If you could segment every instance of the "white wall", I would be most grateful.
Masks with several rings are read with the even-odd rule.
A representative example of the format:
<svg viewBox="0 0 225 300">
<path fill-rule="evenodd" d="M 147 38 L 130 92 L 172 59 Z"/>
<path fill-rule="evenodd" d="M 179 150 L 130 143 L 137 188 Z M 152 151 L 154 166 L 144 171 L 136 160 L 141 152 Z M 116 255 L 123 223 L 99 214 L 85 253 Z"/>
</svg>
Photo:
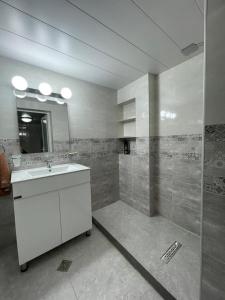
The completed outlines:
<svg viewBox="0 0 225 300">
<path fill-rule="evenodd" d="M 213 1 L 209 0 L 208 3 L 208 11 L 206 29 L 207 32 L 206 37 L 206 42 L 207 46 L 206 53 L 206 100 L 205 121 L 206 125 L 221 124 L 225 124 L 225 80 L 224 82 L 225 74 L 225 48 L 224 29 L 225 23 L 224 19 L 225 13 L 225 5 L 224 1 L 218 0 Z"/>
<path fill-rule="evenodd" d="M 179 65 L 160 74 L 158 78 L 158 131 L 157 135 L 164 136 L 171 135 L 194 134 L 198 134 L 202 133 L 203 115 L 203 54 L 201 54 Z M 171 112 L 176 114 L 176 119 L 169 119 L 161 120 L 160 115 L 161 111 Z"/>
<path fill-rule="evenodd" d="M 118 90 L 117 95 L 117 100 L 118 104 L 122 103 L 128 100 L 135 98 L 136 102 L 136 136 L 139 137 L 148 137 L 149 135 L 149 74 L 146 74 L 135 81 Z"/>
<path fill-rule="evenodd" d="M 11 78 L 15 75 L 20 75 L 25 77 L 28 81 L 30 87 L 37 88 L 40 82 L 45 81 L 49 83 L 52 87 L 54 92 L 60 92 L 60 89 L 64 86 L 68 86 L 73 91 L 73 97 L 68 102 L 68 109 L 70 133 L 71 138 L 111 138 L 117 136 L 116 119 L 116 91 L 89 83 L 84 81 L 65 76 L 40 68 L 2 57 L 0 57 L 0 138 L 7 138 L 11 139 L 18 138 L 17 127 L 16 104 L 15 98 L 11 84 Z"/>
</svg>

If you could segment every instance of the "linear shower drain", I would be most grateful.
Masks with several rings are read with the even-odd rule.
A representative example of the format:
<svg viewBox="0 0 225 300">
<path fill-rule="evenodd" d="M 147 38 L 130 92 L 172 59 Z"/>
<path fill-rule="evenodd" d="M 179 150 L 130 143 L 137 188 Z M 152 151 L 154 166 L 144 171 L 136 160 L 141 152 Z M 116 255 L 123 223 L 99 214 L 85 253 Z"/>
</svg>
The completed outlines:
<svg viewBox="0 0 225 300">
<path fill-rule="evenodd" d="M 69 269 L 72 263 L 72 261 L 68 260 L 62 260 L 62 261 L 57 269 L 57 271 L 64 272 L 68 272 Z"/>
<path fill-rule="evenodd" d="M 168 248 L 168 249 L 163 255 L 161 258 L 161 260 L 167 264 L 169 263 L 169 262 L 179 249 L 181 248 L 182 244 L 176 241 Z"/>
</svg>

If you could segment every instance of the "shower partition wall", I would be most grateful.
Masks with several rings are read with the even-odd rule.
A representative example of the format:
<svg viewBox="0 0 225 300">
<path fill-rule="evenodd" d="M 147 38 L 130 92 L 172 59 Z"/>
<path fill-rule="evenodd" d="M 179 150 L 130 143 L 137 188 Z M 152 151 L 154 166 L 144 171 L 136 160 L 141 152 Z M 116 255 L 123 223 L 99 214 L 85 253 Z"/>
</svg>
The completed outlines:
<svg viewBox="0 0 225 300">
<path fill-rule="evenodd" d="M 206 14 L 206 46 L 205 87 L 205 114 L 204 145 L 203 198 L 202 243 L 202 275 L 201 300 L 220 300 L 225 299 L 225 208 L 225 113 L 225 104 L 224 100 L 225 88 L 225 46 L 224 33 L 220 31 L 225 28 L 225 2 L 220 0 L 208 0 Z"/>
</svg>

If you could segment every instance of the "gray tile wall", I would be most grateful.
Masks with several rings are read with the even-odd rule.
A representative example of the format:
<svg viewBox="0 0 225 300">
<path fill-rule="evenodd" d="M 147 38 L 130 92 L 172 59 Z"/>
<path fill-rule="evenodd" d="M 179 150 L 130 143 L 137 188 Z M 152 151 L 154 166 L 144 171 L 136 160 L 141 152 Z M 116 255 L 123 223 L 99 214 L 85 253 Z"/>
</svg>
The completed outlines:
<svg viewBox="0 0 225 300">
<path fill-rule="evenodd" d="M 204 156 L 204 182 L 203 205 L 203 220 L 202 243 L 202 292 L 201 299 L 208 300 L 220 300 L 225 299 L 225 217 L 225 124 L 221 124 L 219 125 L 209 125 L 205 127 Z"/>
<path fill-rule="evenodd" d="M 118 151 L 118 143 L 117 139 L 71 139 L 71 151 L 77 151 L 78 155 L 73 158 L 75 162 L 86 165 L 91 167 L 91 179 L 92 201 L 92 206 L 93 210 L 100 208 L 118 200 L 119 198 L 119 174 Z"/>
<path fill-rule="evenodd" d="M 200 234 L 200 226 L 201 182 L 201 162 L 202 140 L 201 135 L 177 135 L 175 136 L 171 136 L 151 137 L 150 142 L 150 173 L 151 199 L 155 199 L 155 212 L 169 219 L 175 223 L 196 234 Z"/>
<path fill-rule="evenodd" d="M 133 207 L 138 210 L 149 216 L 152 213 L 151 208 L 150 198 L 149 177 L 149 138 L 138 138 L 135 140 L 131 141 L 131 155 L 123 155 L 120 148 L 119 161 L 119 181 L 120 195 L 120 199 Z"/>
<path fill-rule="evenodd" d="M 57 151 L 53 153 L 48 153 L 26 154 L 22 156 L 20 169 L 32 168 L 46 165 L 45 160 L 48 158 L 52 159 L 54 164 L 57 164 L 73 162 L 83 164 L 91 167 L 91 181 L 92 203 L 92 209 L 95 210 L 111 203 L 119 199 L 119 174 L 118 151 L 118 143 L 117 139 L 72 139 L 69 146 L 65 143 L 57 143 Z M 0 249 L 6 247 L 13 242 L 15 242 L 15 234 L 12 196 L 0 197 Z M 10 163 L 11 163 L 11 154 L 19 154 L 19 141 L 15 139 L 0 139 L 0 144 L 3 144 Z M 71 152 L 78 152 L 78 154 L 71 157 L 68 154 L 68 150 Z"/>
</svg>

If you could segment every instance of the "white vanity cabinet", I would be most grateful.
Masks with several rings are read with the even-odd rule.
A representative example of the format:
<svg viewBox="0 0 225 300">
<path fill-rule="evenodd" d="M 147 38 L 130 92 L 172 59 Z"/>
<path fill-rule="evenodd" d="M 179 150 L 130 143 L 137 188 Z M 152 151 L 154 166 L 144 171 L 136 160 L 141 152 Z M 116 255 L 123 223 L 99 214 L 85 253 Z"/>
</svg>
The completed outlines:
<svg viewBox="0 0 225 300">
<path fill-rule="evenodd" d="M 19 263 L 20 266 L 25 264 L 34 258 L 81 234 L 90 230 L 92 226 L 91 201 L 90 174 L 90 169 L 84 166 L 76 165 L 75 171 L 72 164 L 72 167 L 65 170 L 61 173 L 57 171 L 45 176 L 45 172 L 41 172 L 41 168 L 37 169 L 13 172 L 12 176 L 12 180 L 14 203 L 15 220 L 17 243 Z M 26 171 L 27 174 L 21 173 Z"/>
<path fill-rule="evenodd" d="M 70 188 L 64 189 L 59 192 L 60 198 L 61 227 L 62 233 L 62 241 L 63 243 L 84 232 L 91 228 L 91 220 L 90 209 L 91 209 L 90 205 L 91 204 L 87 205 L 87 199 L 91 199 L 90 183 L 84 183 Z"/>
<path fill-rule="evenodd" d="M 21 265 L 61 244 L 60 212 L 59 209 L 59 197 L 56 191 L 26 198 L 22 198 L 14 200 L 15 221 L 19 263 Z"/>
</svg>

